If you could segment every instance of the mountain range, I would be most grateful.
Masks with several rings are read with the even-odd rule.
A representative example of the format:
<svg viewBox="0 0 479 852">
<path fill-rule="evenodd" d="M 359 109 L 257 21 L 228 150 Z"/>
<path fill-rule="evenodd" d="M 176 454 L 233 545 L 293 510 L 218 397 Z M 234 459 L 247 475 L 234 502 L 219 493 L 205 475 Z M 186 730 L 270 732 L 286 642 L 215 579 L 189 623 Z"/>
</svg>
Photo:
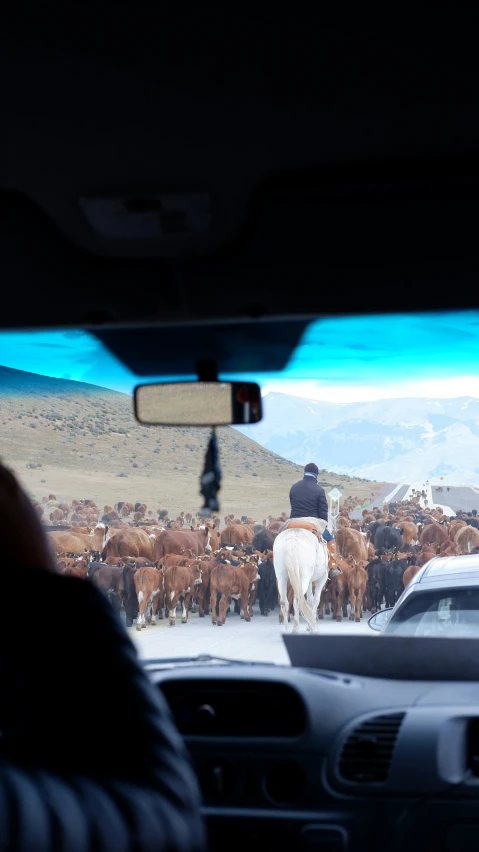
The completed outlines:
<svg viewBox="0 0 479 852">
<path fill-rule="evenodd" d="M 90 384 L 40 375 L 0 366 L 0 453 L 2 461 L 13 468 L 30 494 L 39 499 L 53 492 L 62 500 L 85 497 L 96 500 L 99 505 L 115 503 L 118 499 L 145 502 L 149 508 L 166 507 L 174 516 L 180 511 L 197 510 L 204 503 L 198 490 L 211 429 L 144 426 L 135 421 L 132 396 Z M 301 468 L 257 443 L 253 435 L 245 436 L 228 426 L 217 430 L 220 462 L 223 475 L 220 496 L 221 510 L 226 513 L 250 514 L 259 519 L 287 510 L 289 488 L 302 474 Z M 341 490 L 362 502 L 382 490 L 383 483 L 367 483 L 341 475 L 329 474 L 322 477 L 326 486 L 339 486 Z"/>
<path fill-rule="evenodd" d="M 263 398 L 264 420 L 250 427 L 236 427 L 271 451 L 301 465 L 313 461 L 322 469 L 376 481 L 411 482 L 427 479 L 438 482 L 441 476 L 447 485 L 479 485 L 479 399 L 464 397 L 452 399 L 421 398 L 401 399 L 384 399 L 370 402 L 338 404 L 271 392 Z"/>
</svg>

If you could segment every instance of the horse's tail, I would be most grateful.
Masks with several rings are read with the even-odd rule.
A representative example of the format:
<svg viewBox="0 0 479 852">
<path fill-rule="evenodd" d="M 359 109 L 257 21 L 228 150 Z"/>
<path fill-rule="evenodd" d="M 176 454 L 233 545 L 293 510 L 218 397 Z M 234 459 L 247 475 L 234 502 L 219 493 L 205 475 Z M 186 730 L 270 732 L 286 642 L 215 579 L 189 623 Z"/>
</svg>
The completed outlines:
<svg viewBox="0 0 479 852">
<path fill-rule="evenodd" d="M 301 613 L 310 626 L 312 630 L 316 630 L 316 620 L 311 608 L 305 598 L 302 588 L 300 568 L 299 552 L 300 540 L 295 535 L 284 542 L 285 550 L 285 563 L 287 570 L 288 577 L 290 582 Z"/>
</svg>

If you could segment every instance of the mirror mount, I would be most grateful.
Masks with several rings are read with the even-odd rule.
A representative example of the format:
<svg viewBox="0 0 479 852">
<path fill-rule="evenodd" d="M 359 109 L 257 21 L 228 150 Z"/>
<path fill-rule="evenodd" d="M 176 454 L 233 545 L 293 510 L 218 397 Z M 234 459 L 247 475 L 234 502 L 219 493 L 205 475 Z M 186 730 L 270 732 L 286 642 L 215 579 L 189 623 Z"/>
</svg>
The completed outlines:
<svg viewBox="0 0 479 852">
<path fill-rule="evenodd" d="M 201 360 L 196 363 L 196 370 L 199 383 L 200 382 L 219 382 L 216 362 L 207 360 Z"/>
</svg>

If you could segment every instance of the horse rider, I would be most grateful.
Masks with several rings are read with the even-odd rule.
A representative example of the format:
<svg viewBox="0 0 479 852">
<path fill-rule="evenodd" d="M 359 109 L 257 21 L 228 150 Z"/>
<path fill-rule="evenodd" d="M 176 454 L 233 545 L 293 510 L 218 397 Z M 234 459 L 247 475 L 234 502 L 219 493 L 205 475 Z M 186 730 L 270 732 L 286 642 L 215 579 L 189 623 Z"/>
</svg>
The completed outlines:
<svg viewBox="0 0 479 852">
<path fill-rule="evenodd" d="M 324 534 L 328 520 L 328 506 L 324 489 L 318 484 L 317 479 L 319 472 L 317 465 L 309 462 L 304 468 L 303 478 L 292 485 L 289 495 L 290 505 L 290 517 L 280 529 L 279 532 L 284 531 L 292 520 L 298 520 L 306 522 L 316 527 L 320 536 Z"/>
</svg>

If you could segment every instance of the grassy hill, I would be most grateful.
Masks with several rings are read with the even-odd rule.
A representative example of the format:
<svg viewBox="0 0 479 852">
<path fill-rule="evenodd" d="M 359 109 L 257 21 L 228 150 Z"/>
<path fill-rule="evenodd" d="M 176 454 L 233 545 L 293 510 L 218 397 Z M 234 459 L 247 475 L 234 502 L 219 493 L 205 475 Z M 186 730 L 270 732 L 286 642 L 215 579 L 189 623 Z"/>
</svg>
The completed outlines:
<svg viewBox="0 0 479 852">
<path fill-rule="evenodd" d="M 120 500 L 145 501 L 150 509 L 166 508 L 172 516 L 181 511 L 195 511 L 202 506 L 199 485 L 209 433 L 209 429 L 140 426 L 134 419 L 131 396 L 91 385 L 0 367 L 0 441 L 2 461 L 15 471 L 30 494 L 38 499 L 52 492 L 60 499 L 70 501 L 74 498 L 94 499 L 100 506 Z M 217 430 L 223 481 L 219 496 L 221 513 L 249 514 L 259 519 L 288 509 L 288 494 L 291 484 L 302 475 L 302 468 L 267 450 L 231 426 Z M 318 478 L 327 487 L 338 486 L 345 496 L 352 494 L 365 501 L 382 490 L 383 484 L 327 473 Z"/>
</svg>

